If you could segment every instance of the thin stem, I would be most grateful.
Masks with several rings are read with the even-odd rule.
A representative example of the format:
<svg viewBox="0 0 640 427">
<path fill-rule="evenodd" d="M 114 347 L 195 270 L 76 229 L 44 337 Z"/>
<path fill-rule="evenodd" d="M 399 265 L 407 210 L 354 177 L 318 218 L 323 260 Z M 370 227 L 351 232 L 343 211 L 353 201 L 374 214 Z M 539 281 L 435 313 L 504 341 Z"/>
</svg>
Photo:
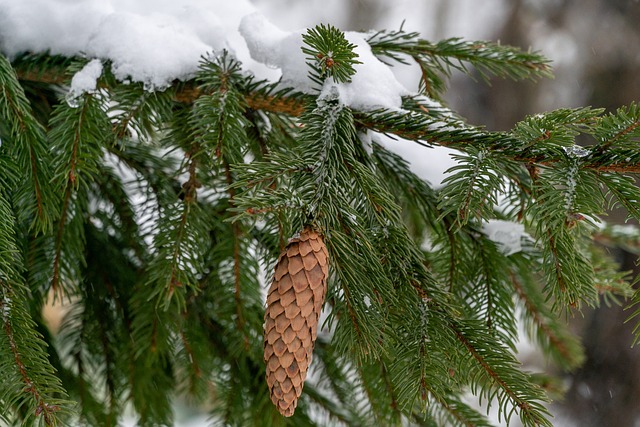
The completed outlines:
<svg viewBox="0 0 640 427">
<path fill-rule="evenodd" d="M 236 306 L 237 322 L 239 331 L 243 332 L 245 348 L 249 350 L 249 343 L 248 338 L 244 332 L 245 320 L 242 311 L 241 286 L 241 249 L 240 245 L 242 236 L 242 232 L 240 228 L 239 222 L 235 221 L 231 224 L 233 233 L 234 239 L 233 257 L 234 261 L 233 272 L 234 270 L 234 295 Z M 228 185 L 229 201 L 230 208 L 234 208 L 234 199 L 236 195 L 235 188 L 232 187 L 233 181 L 230 165 L 227 161 L 223 159 L 224 168 L 226 181 Z"/>
<path fill-rule="evenodd" d="M 451 324 L 449 325 L 455 334 L 456 338 L 461 342 L 470 354 L 478 363 L 490 378 L 498 384 L 515 404 L 517 406 L 524 412 L 530 414 L 532 418 L 537 419 L 536 414 L 531 412 L 532 409 L 529 403 L 520 398 L 491 366 L 456 325 Z"/>
<path fill-rule="evenodd" d="M 562 355 L 565 360 L 570 361 L 574 358 L 569 350 L 562 340 L 553 330 L 544 319 L 544 314 L 538 309 L 513 273 L 511 273 L 511 280 L 517 295 L 522 301 L 527 312 L 532 318 L 539 330 L 549 339 L 549 343 Z"/>
<path fill-rule="evenodd" d="M 9 347 L 20 375 L 25 386 L 22 390 L 32 396 L 36 403 L 35 416 L 42 416 L 47 426 L 51 426 L 55 424 L 55 412 L 60 410 L 60 406 L 47 403 L 45 399 L 39 391 L 33 379 L 29 376 L 28 369 L 23 361 L 21 352 L 16 341 L 9 314 L 11 307 L 7 307 L 6 298 L 0 298 L 0 313 L 3 313 L 4 331 L 9 341 Z"/>
<path fill-rule="evenodd" d="M 395 127 L 389 124 L 371 121 L 367 114 L 353 112 L 356 122 L 366 128 L 385 134 L 392 134 L 426 146 L 437 145 L 447 147 L 460 147 L 467 143 L 470 144 L 474 141 L 441 141 L 438 136 L 434 136 L 432 130 L 427 126 L 409 130 Z M 254 92 L 245 94 L 245 98 L 248 108 L 299 117 L 305 110 L 305 101 L 298 98 L 279 96 L 266 96 L 262 93 Z M 52 69 L 50 73 L 40 73 L 18 70 L 17 74 L 20 80 L 34 81 L 60 85 L 68 82 L 68 77 L 60 70 Z M 608 163 L 604 164 L 595 162 L 581 165 L 581 167 L 602 172 L 627 173 L 640 173 L 640 164 L 630 164 L 626 162 Z M 206 94 L 192 82 L 187 82 L 179 87 L 174 94 L 174 99 L 179 102 L 188 104 L 192 103 L 201 96 Z M 506 156 L 520 163 L 544 165 L 548 165 L 558 162 L 560 159 L 518 154 L 519 155 Z M 636 122 L 616 135 L 611 143 L 640 126 L 640 122 Z"/>
<path fill-rule="evenodd" d="M 55 296 L 58 292 L 58 288 L 60 280 L 60 266 L 62 255 L 62 242 L 67 221 L 71 199 L 73 192 L 73 188 L 76 184 L 77 178 L 76 167 L 77 169 L 79 146 L 81 142 L 81 130 L 84 124 L 87 102 L 83 102 L 82 105 L 78 123 L 75 129 L 71 155 L 69 172 L 67 177 L 63 199 L 63 204 L 55 239 L 53 269 L 51 284 Z M 63 296 L 63 291 L 61 288 L 61 300 Z"/>
<path fill-rule="evenodd" d="M 34 188 L 36 199 L 36 204 L 39 219 L 44 217 L 43 198 L 37 171 L 37 162 L 35 152 L 32 144 L 29 144 L 29 152 L 31 172 L 34 182 Z M 7 100 L 10 105 L 14 117 L 16 117 L 19 122 L 20 134 L 26 134 L 27 126 L 24 118 L 19 107 L 15 103 L 12 96 L 7 96 L 5 87 L 3 90 L 3 98 Z"/>
</svg>

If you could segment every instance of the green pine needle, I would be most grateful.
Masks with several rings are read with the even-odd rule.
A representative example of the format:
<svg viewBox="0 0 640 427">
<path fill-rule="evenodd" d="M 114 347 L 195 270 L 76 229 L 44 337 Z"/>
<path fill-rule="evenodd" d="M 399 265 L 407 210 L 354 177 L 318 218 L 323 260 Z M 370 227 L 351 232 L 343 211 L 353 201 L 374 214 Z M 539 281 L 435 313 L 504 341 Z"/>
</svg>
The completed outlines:
<svg viewBox="0 0 640 427">
<path fill-rule="evenodd" d="M 356 72 L 353 66 L 360 63 L 357 59 L 358 55 L 353 50 L 357 47 L 348 41 L 343 32 L 330 25 L 321 24 L 310 29 L 303 36 L 303 40 L 306 46 L 302 47 L 302 51 L 307 55 L 307 63 L 311 69 L 310 78 L 321 87 L 326 78 L 331 77 L 335 83 L 345 83 L 351 81 L 351 78 Z"/>
</svg>

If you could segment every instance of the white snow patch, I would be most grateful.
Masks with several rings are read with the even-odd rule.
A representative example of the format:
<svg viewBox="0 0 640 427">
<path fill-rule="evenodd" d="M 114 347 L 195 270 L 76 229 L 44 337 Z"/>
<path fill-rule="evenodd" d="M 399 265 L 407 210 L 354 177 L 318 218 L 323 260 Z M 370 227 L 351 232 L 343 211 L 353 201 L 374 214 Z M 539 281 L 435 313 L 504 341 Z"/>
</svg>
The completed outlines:
<svg viewBox="0 0 640 427">
<path fill-rule="evenodd" d="M 305 56 L 301 51 L 303 30 L 289 32 L 280 30 L 256 10 L 249 0 L 187 0 L 167 1 L 138 0 L 134 1 L 116 0 L 0 0 L 0 52 L 12 57 L 24 52 L 60 54 L 67 56 L 81 56 L 111 62 L 112 70 L 117 80 L 143 82 L 148 90 L 164 89 L 175 80 L 185 80 L 193 77 L 197 71 L 201 57 L 227 50 L 244 64 L 245 69 L 260 79 L 278 79 L 281 75 L 272 68 L 280 69 L 282 75 L 281 84 L 308 93 L 317 92 L 308 76 L 309 70 Z M 336 85 L 343 103 L 356 109 L 367 110 L 381 107 L 398 109 L 401 105 L 401 96 L 409 93 L 397 80 L 390 68 L 375 57 L 362 33 L 348 32 L 345 37 L 356 46 L 355 51 L 363 63 L 355 66 L 357 72 L 351 83 L 336 84 L 328 79 L 327 85 Z M 81 94 L 85 87 L 91 87 L 89 69 L 85 74 L 80 75 L 73 89 L 73 94 Z"/>
<path fill-rule="evenodd" d="M 101 76 L 103 68 L 102 62 L 98 59 L 94 59 L 88 63 L 78 72 L 73 76 L 70 89 L 66 96 L 66 99 L 70 106 L 74 107 L 78 106 L 77 101 L 79 97 L 88 92 L 94 92 L 97 87 L 97 79 Z"/>
<path fill-rule="evenodd" d="M 578 158 L 584 157 L 588 156 L 591 152 L 590 149 L 575 144 L 569 147 L 563 147 L 565 153 L 571 157 Z"/>
<path fill-rule="evenodd" d="M 292 34 L 281 30 L 270 22 L 263 16 L 263 15 L 256 13 L 243 17 L 239 27 L 240 33 L 245 39 L 252 58 L 267 65 L 275 67 L 284 61 L 281 57 L 282 52 L 277 49 L 283 42 L 288 37 Z M 286 52 L 288 56 L 292 52 Z"/>
<path fill-rule="evenodd" d="M 336 83 L 330 78 L 326 80 L 323 88 L 314 87 L 313 82 L 307 77 L 310 71 L 305 55 L 300 48 L 303 46 L 302 35 L 306 30 L 287 32 L 280 30 L 259 13 L 254 13 L 243 18 L 240 25 L 240 32 L 246 41 L 253 59 L 268 66 L 279 68 L 282 72 L 281 85 L 306 93 L 317 93 L 319 89 L 324 93 L 331 93 L 336 87 L 341 102 L 345 105 L 360 110 L 369 110 L 380 108 L 400 109 L 401 97 L 410 93 L 398 81 L 389 67 L 376 58 L 362 33 L 345 32 L 346 39 L 355 45 L 354 52 L 358 54 L 357 60 L 363 63 L 353 66 L 356 72 L 350 83 Z"/>
<path fill-rule="evenodd" d="M 311 81 L 307 78 L 309 69 L 306 64 L 305 57 L 301 49 L 303 45 L 302 38 L 303 30 L 292 32 L 286 32 L 279 29 L 258 12 L 244 17 L 240 22 L 239 31 L 244 38 L 249 49 L 252 59 L 273 68 L 279 68 L 282 73 L 281 85 L 285 87 L 291 87 L 305 93 L 310 93 L 314 92 Z"/>
<path fill-rule="evenodd" d="M 98 59 L 94 59 L 85 65 L 82 70 L 76 73 L 72 78 L 70 92 L 81 94 L 88 92 L 92 92 L 96 90 L 98 78 L 101 76 L 103 68 L 101 61 Z"/>
<path fill-rule="evenodd" d="M 402 101 L 401 97 L 410 93 L 400 84 L 389 67 L 374 56 L 362 33 L 348 32 L 345 35 L 346 39 L 357 47 L 353 51 L 358 54 L 358 61 L 363 62 L 354 66 L 356 72 L 350 83 L 335 84 L 329 78 L 325 84 L 336 85 L 341 93 L 341 98 L 346 105 L 359 110 L 369 110 L 381 107 L 392 109 L 400 109 Z"/>
<path fill-rule="evenodd" d="M 240 61 L 247 62 L 260 73 L 263 68 L 250 59 L 246 45 L 237 30 L 240 19 L 256 10 L 249 0 L 235 0 L 232 5 L 224 0 L 195 0 L 169 1 L 139 0 L 135 1 L 119 0 L 0 0 L 0 51 L 11 57 L 23 52 L 60 54 L 67 56 L 83 56 L 111 60 L 115 76 L 120 80 L 131 80 L 145 83 L 149 89 L 166 87 L 175 79 L 185 80 L 193 76 L 197 70 L 201 55 L 226 49 L 236 55 Z"/>
<path fill-rule="evenodd" d="M 525 232 L 524 225 L 516 222 L 492 219 L 482 223 L 482 231 L 489 239 L 497 244 L 501 252 L 506 256 L 514 254 L 522 250 L 522 238 L 528 236 Z"/>
<path fill-rule="evenodd" d="M 366 130 L 366 131 L 358 133 L 358 137 L 365 151 L 369 156 L 373 153 L 372 138 L 373 132 L 369 130 Z"/>
<path fill-rule="evenodd" d="M 392 138 L 386 135 L 376 133 L 372 135 L 372 139 L 387 149 L 404 158 L 409 164 L 410 170 L 419 177 L 430 183 L 433 188 L 438 189 L 443 187 L 442 181 L 447 177 L 446 171 L 458 163 L 450 155 L 460 152 L 449 148 L 437 146 L 429 148 L 420 145 L 413 141 L 400 138 Z"/>
</svg>

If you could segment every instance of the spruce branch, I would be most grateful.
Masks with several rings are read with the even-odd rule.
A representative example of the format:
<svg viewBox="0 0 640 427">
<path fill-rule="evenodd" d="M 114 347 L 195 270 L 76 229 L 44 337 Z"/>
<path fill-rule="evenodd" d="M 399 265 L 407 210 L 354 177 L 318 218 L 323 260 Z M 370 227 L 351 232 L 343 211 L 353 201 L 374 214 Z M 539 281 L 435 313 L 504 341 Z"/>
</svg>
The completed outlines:
<svg viewBox="0 0 640 427">
<path fill-rule="evenodd" d="M 298 117 L 305 111 L 305 96 L 299 93 L 294 93 L 289 89 L 275 89 L 275 85 L 262 82 L 247 83 L 245 98 L 248 106 L 254 110 L 275 112 Z M 47 63 L 30 64 L 28 68 L 21 62 L 15 62 L 11 64 L 19 81 L 48 84 L 58 86 L 68 86 L 70 82 L 70 77 L 66 66 L 51 66 Z M 172 97 L 175 101 L 184 104 L 192 104 L 199 98 L 208 93 L 194 80 L 179 82 L 165 92 L 161 92 Z M 144 93 L 143 86 L 134 84 L 131 88 L 124 88 L 116 82 L 106 79 L 98 82 L 98 88 L 112 90 L 117 98 L 120 91 L 124 95 L 134 93 Z M 149 97 L 148 93 L 143 97 Z"/>
<path fill-rule="evenodd" d="M 634 142 L 637 143 L 640 136 L 640 104 L 632 103 L 627 106 L 620 107 L 616 112 L 610 113 L 600 118 L 598 128 L 595 133 L 595 137 L 599 140 L 599 144 L 595 148 L 595 150 L 604 151 L 613 146 L 620 147 L 628 147 L 633 148 Z"/>
<path fill-rule="evenodd" d="M 389 58 L 399 63 L 408 64 L 407 58 L 412 58 L 419 66 L 422 72 L 421 86 L 428 95 L 439 100 L 445 88 L 444 79 L 450 77 L 451 70 L 456 69 L 472 76 L 471 71 L 467 68 L 466 63 L 471 64 L 484 80 L 488 81 L 490 76 L 507 77 L 515 80 L 524 79 L 533 79 L 551 76 L 551 68 L 548 60 L 537 52 L 525 52 L 517 48 L 484 41 L 468 41 L 457 38 L 450 38 L 434 43 L 419 38 L 419 33 L 399 31 L 379 31 L 370 36 L 367 40 L 376 55 Z"/>
<path fill-rule="evenodd" d="M 462 325 L 450 323 L 450 327 L 458 340 L 472 358 L 479 364 L 482 374 L 489 381 L 487 385 L 477 384 L 482 390 L 482 394 L 488 395 L 492 394 L 487 387 L 497 387 L 502 390 L 506 398 L 512 402 L 513 409 L 507 408 L 505 399 L 498 399 L 501 403 L 500 412 L 508 423 L 514 411 L 519 411 L 520 419 L 525 426 L 552 426 L 547 419 L 548 413 L 541 403 L 544 399 L 541 389 L 531 385 L 524 392 L 517 384 L 530 381 L 525 375 L 513 367 L 516 361 L 504 352 L 493 351 L 474 340 L 478 331 Z M 504 370 L 510 366 L 509 371 Z"/>
<path fill-rule="evenodd" d="M 243 164 L 243 158 L 247 150 L 247 129 L 251 124 L 243 115 L 246 108 L 239 89 L 245 82 L 240 73 L 240 64 L 225 52 L 220 56 L 202 64 L 199 79 L 202 89 L 212 94 L 195 102 L 193 119 L 194 125 L 200 128 L 204 127 L 210 129 L 206 134 L 197 136 L 197 140 L 216 157 L 218 173 L 223 177 L 228 197 L 226 201 L 228 211 L 233 211 L 236 206 L 236 190 L 231 165 Z M 243 334 L 247 333 L 244 302 L 242 291 L 244 279 L 241 271 L 246 268 L 242 254 L 244 232 L 239 220 L 230 224 L 233 251 L 231 259 L 233 264 L 232 275 L 233 287 L 236 309 L 236 319 L 238 328 Z M 244 340 L 247 351 L 250 345 L 246 334 Z"/>
<path fill-rule="evenodd" d="M 243 263 L 242 249 L 243 231 L 239 221 L 234 221 L 231 225 L 233 240 L 233 272 L 234 296 L 236 307 L 237 325 L 239 331 L 243 331 L 245 347 L 248 351 L 249 347 L 249 338 L 244 331 L 246 332 L 244 311 L 247 308 L 243 307 L 242 286 L 243 279 L 242 270 L 248 268 Z M 228 202 L 229 206 L 229 211 L 233 210 L 235 206 L 236 191 L 233 186 L 234 182 L 229 162 L 224 157 L 222 160 L 229 198 Z"/>
<path fill-rule="evenodd" d="M 590 254 L 593 265 L 594 273 L 594 285 L 603 303 L 610 307 L 612 304 L 621 305 L 632 297 L 635 293 L 633 285 L 637 278 L 633 278 L 631 271 L 622 271 L 620 266 L 606 250 L 605 248 L 596 245 L 590 248 Z"/>
<path fill-rule="evenodd" d="M 101 105 L 102 101 L 98 95 L 84 94 L 78 109 L 62 104 L 57 107 L 51 120 L 51 139 L 59 145 L 54 159 L 55 169 L 53 180 L 56 186 L 62 193 L 59 215 L 55 228 L 53 262 L 51 278 L 49 286 L 61 300 L 65 295 L 70 296 L 73 292 L 63 286 L 72 286 L 70 278 L 78 276 L 73 271 L 83 263 L 82 246 L 83 240 L 82 219 L 83 213 L 87 211 L 86 202 L 87 190 L 97 173 L 102 154 L 102 144 L 109 130 L 108 119 Z"/>
<path fill-rule="evenodd" d="M 530 324 L 535 331 L 530 328 L 530 335 L 537 338 L 538 343 L 546 347 L 546 352 L 561 366 L 566 369 L 571 370 L 580 366 L 584 358 L 582 346 L 576 338 L 570 335 L 564 326 L 559 323 L 555 315 L 547 308 L 543 297 L 533 285 L 521 280 L 512 271 L 511 276 L 513 287 L 527 314 L 523 319 L 526 324 Z"/>
<path fill-rule="evenodd" d="M 49 185 L 50 176 L 45 165 L 48 161 L 47 151 L 45 141 L 44 129 L 34 118 L 23 89 L 20 85 L 16 74 L 10 63 L 4 56 L 0 54 L 0 117 L 9 124 L 12 141 L 9 142 L 10 151 L 17 161 L 18 166 L 23 170 L 30 171 L 28 179 L 17 183 L 19 190 L 16 201 L 22 208 L 18 211 L 21 218 L 25 218 L 37 232 L 45 232 L 51 228 L 54 215 L 54 202 L 51 197 Z"/>
<path fill-rule="evenodd" d="M 322 24 L 308 30 L 303 36 L 303 42 L 307 45 L 302 47 L 302 52 L 307 55 L 307 64 L 311 68 L 310 79 L 321 87 L 327 77 L 331 77 L 335 83 L 343 83 L 351 81 L 351 78 L 355 73 L 353 66 L 360 63 L 356 58 L 359 56 L 353 51 L 356 46 L 347 40 L 343 32 L 330 25 L 326 26 Z"/>
<path fill-rule="evenodd" d="M 316 346 L 316 375 L 300 397 L 294 425 L 336 424 L 488 425 L 488 420 L 460 400 L 464 389 L 499 405 L 499 415 L 507 420 L 516 412 L 525 425 L 548 425 L 544 394 L 532 377 L 522 372 L 513 355 L 516 335 L 515 303 L 523 307 L 522 317 L 543 350 L 567 370 L 579 364 L 582 351 L 556 318 L 557 312 L 573 304 L 607 302 L 630 295 L 628 279 L 603 252 L 592 247 L 593 240 L 622 243 L 637 250 L 636 236 L 595 228 L 598 216 L 611 206 L 624 206 L 635 219 L 640 217 L 633 174 L 640 173 L 638 147 L 640 108 L 635 104 L 610 113 L 591 108 L 563 109 L 525 118 L 509 132 L 493 132 L 468 124 L 454 112 L 424 96 L 403 97 L 402 110 L 360 111 L 347 107 L 336 90 L 310 96 L 247 76 L 239 62 L 226 52 L 203 58 L 195 78 L 152 93 L 139 83 L 121 84 L 107 61 L 96 92 L 81 95 L 74 109 L 52 95 L 69 87 L 71 77 L 85 60 L 45 55 L 27 55 L 10 62 L 0 57 L 0 187 L 0 278 L 2 323 L 0 367 L 11 374 L 0 380 L 0 401 L 11 414 L 30 420 L 59 404 L 51 419 L 63 420 L 68 407 L 55 401 L 64 393 L 51 368 L 82 407 L 74 420 L 103 426 L 115 423 L 129 401 L 143 426 L 172 423 L 171 398 L 182 391 L 203 402 L 213 400 L 212 419 L 226 424 L 270 426 L 284 423 L 271 406 L 263 361 L 261 267 L 272 265 L 288 237 L 310 224 L 323 232 L 331 259 L 327 295 L 331 306 Z M 550 71 L 541 55 L 497 44 L 449 39 L 435 44 L 421 39 L 416 33 L 378 32 L 368 39 L 374 53 L 386 61 L 419 62 L 424 92 L 438 99 L 452 70 L 478 71 L 482 77 L 538 78 Z M 321 86 L 328 78 L 346 84 L 353 76 L 358 62 L 351 36 L 329 26 L 318 26 L 303 36 L 312 82 Z M 408 162 L 375 142 L 381 133 L 408 139 L 425 148 L 444 146 L 460 150 L 443 188 L 436 189 L 410 171 Z M 28 314 L 40 312 L 47 286 L 73 294 L 75 303 L 57 335 L 40 340 Z M 507 257 L 483 231 L 483 222 L 494 218 L 520 222 L 535 239 Z M 37 397 L 25 386 L 23 372 L 37 385 Z M 497 207 L 502 193 L 510 206 L 504 211 Z M 43 342 L 53 343 L 49 364 Z M 46 167 L 51 154 L 53 181 Z"/>
<path fill-rule="evenodd" d="M 537 128 L 537 134 L 525 137 L 526 144 L 521 137 L 521 131 L 518 126 L 511 132 L 489 132 L 463 123 L 459 120 L 412 111 L 409 115 L 381 110 L 368 113 L 355 113 L 356 122 L 366 128 L 385 134 L 392 134 L 428 147 L 436 145 L 467 151 L 471 147 L 478 149 L 485 149 L 525 165 L 534 164 L 544 166 L 550 166 L 567 159 L 564 147 L 570 150 L 573 144 L 576 127 L 595 113 L 589 109 L 581 109 L 581 113 L 573 116 L 565 123 L 557 123 L 554 129 Z M 633 173 L 640 173 L 640 159 L 630 155 L 623 157 L 618 153 L 610 157 L 606 152 L 601 154 L 594 151 L 589 155 L 580 159 L 580 167 L 598 172 Z M 547 114 L 564 116 L 573 110 L 559 110 Z M 536 150 L 532 152 L 526 149 L 530 144 L 543 141 L 542 145 L 534 144 Z M 594 128 L 588 127 L 588 131 L 593 132 Z"/>
<path fill-rule="evenodd" d="M 192 153 L 185 153 L 186 171 L 189 177 L 182 185 L 178 200 L 162 207 L 154 243 L 156 254 L 149 268 L 149 280 L 155 290 L 150 296 L 155 300 L 157 305 L 165 310 L 173 306 L 180 312 L 184 308 L 186 288 L 197 289 L 198 282 L 195 276 L 201 268 L 202 262 L 200 252 L 207 239 L 207 221 L 196 196 L 196 190 L 199 184 L 196 168 L 197 162 L 194 158 Z"/>
<path fill-rule="evenodd" d="M 449 174 L 443 182 L 445 188 L 440 193 L 440 208 L 442 217 L 455 211 L 456 215 L 455 227 L 459 227 L 465 224 L 471 219 L 485 218 L 490 217 L 494 207 L 497 203 L 497 194 L 503 190 L 502 175 L 497 169 L 498 165 L 488 152 L 482 150 L 478 151 L 470 149 L 468 155 L 456 155 L 452 156 L 458 164 L 448 170 Z"/>
<path fill-rule="evenodd" d="M 11 307 L 6 300 L 16 296 L 10 293 L 2 292 L 6 294 L 0 301 L 0 310 L 3 314 L 4 333 L 9 342 L 9 348 L 14 358 L 14 363 L 18 370 L 24 386 L 23 392 L 29 394 L 34 401 L 35 409 L 32 415 L 36 418 L 41 417 L 47 426 L 54 426 L 58 424 L 56 413 L 61 410 L 60 406 L 49 402 L 47 397 L 43 396 L 35 380 L 31 378 L 30 370 L 25 364 L 21 354 L 21 350 L 17 344 L 13 326 L 7 315 L 11 311 Z"/>
<path fill-rule="evenodd" d="M 636 255 L 640 254 L 640 230 L 636 229 L 633 225 L 622 225 L 605 223 L 603 227 L 593 234 L 594 241 L 608 248 L 618 247 Z"/>
<path fill-rule="evenodd" d="M 430 390 L 429 391 L 430 400 L 427 415 L 438 425 L 445 425 L 465 427 L 489 427 L 494 426 L 487 419 L 476 411 L 453 395 L 442 397 L 437 395 Z M 414 418 L 421 421 L 425 418 L 423 414 L 418 413 L 414 413 Z"/>
<path fill-rule="evenodd" d="M 35 323 L 29 313 L 27 303 L 28 292 L 21 279 L 22 262 L 13 228 L 15 221 L 8 203 L 0 192 L 0 217 L 7 219 L 0 222 L 0 319 L 2 330 L 0 337 L 0 367 L 6 375 L 0 381 L 0 402 L 7 405 L 6 412 L 18 409 L 22 414 L 24 423 L 41 420 L 48 426 L 57 426 L 71 410 L 71 403 L 63 399 L 66 394 L 47 357 L 46 346 L 40 334 L 36 330 Z"/>
<path fill-rule="evenodd" d="M 483 148 L 502 151 L 523 164 L 536 163 L 547 165 L 559 161 L 560 153 L 556 151 L 540 151 L 533 153 L 522 152 L 522 142 L 515 140 L 511 134 L 502 132 L 483 132 L 479 129 L 467 126 L 452 133 L 447 126 L 460 127 L 460 122 L 444 120 L 442 116 L 435 118 L 427 114 L 403 114 L 379 111 L 372 113 L 354 112 L 358 124 L 381 133 L 393 134 L 403 138 L 430 145 L 440 145 L 464 150 L 467 144 L 482 144 Z M 246 105 L 253 109 L 300 116 L 306 108 L 304 98 L 299 95 L 287 96 L 287 90 L 283 93 L 273 93 L 270 89 L 244 93 Z M 640 173 L 640 158 L 620 155 L 607 156 L 607 150 L 601 153 L 594 149 L 594 153 L 583 166 L 601 172 L 626 173 Z M 178 102 L 191 103 L 203 95 L 203 91 L 191 82 L 178 84 L 173 96 Z M 576 116 L 571 116 L 561 125 L 570 127 L 581 122 L 588 122 L 602 110 L 579 109 L 580 113 Z M 55 69 L 50 73 L 41 73 L 50 76 L 51 80 L 57 84 L 64 84 L 69 78 L 63 73 L 57 74 Z M 622 117 L 626 114 L 633 119 L 639 108 L 632 107 L 613 113 L 613 117 Z M 634 120 L 628 124 L 629 130 L 623 133 L 626 138 L 633 138 L 638 128 Z M 553 132 L 545 128 L 532 140 L 545 141 Z M 602 120 L 601 127 L 593 126 L 592 131 L 601 132 L 597 129 L 610 129 L 612 121 Z M 33 78 L 37 79 L 37 75 L 30 74 L 23 76 L 17 67 L 18 78 Z M 562 115 L 572 110 L 558 110 L 558 114 Z M 573 123 L 569 122 L 572 117 L 576 119 Z M 254 89 L 260 86 L 250 85 Z"/>
</svg>

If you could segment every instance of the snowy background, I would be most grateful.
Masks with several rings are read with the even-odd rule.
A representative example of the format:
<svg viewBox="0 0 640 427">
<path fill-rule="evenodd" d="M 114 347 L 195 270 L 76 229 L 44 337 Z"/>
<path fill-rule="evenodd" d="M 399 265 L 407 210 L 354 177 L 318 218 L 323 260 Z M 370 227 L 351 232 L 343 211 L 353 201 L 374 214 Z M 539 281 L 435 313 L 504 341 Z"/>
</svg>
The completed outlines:
<svg viewBox="0 0 640 427">
<path fill-rule="evenodd" d="M 26 51 L 71 55 L 82 54 L 101 61 L 92 61 L 73 79 L 68 98 L 70 102 L 85 91 L 92 91 L 102 68 L 101 60 L 111 60 L 116 78 L 143 82 L 149 90 L 162 90 L 175 79 L 188 79 L 195 74 L 200 57 L 229 49 L 257 78 L 282 79 L 282 84 L 309 92 L 305 59 L 299 48 L 304 29 L 326 22 L 346 31 L 363 62 L 351 85 L 335 85 L 344 103 L 359 109 L 400 107 L 400 96 L 416 91 L 420 71 L 408 66 L 387 67 L 374 57 L 358 31 L 402 28 L 420 32 L 425 39 L 436 40 L 448 37 L 495 40 L 544 52 L 553 62 L 557 78 L 536 84 L 493 81 L 491 86 L 454 74 L 447 103 L 475 124 L 485 125 L 491 129 L 508 129 L 525 115 L 557 108 L 589 105 L 611 107 L 640 99 L 640 29 L 640 3 L 636 0 L 513 0 L 306 0 L 0 0 L 0 51 L 10 56 Z M 591 343 L 598 349 L 598 340 L 586 339 L 588 356 L 603 358 L 588 361 L 586 368 L 596 371 L 610 369 L 606 363 L 621 364 L 635 382 L 624 387 L 613 381 L 605 385 L 604 394 L 598 392 L 602 385 L 583 372 L 565 378 L 569 393 L 565 406 L 553 407 L 558 416 L 556 425 L 596 425 L 610 407 L 601 400 L 640 397 L 638 355 L 628 351 L 629 338 L 611 345 L 611 353 L 630 354 L 630 359 L 610 359 L 611 354 L 589 353 Z M 383 139 L 379 141 L 411 161 L 414 172 L 438 187 L 445 170 L 452 165 L 450 150 L 424 148 L 408 141 Z M 506 252 L 517 250 L 523 230 L 509 223 L 495 222 L 484 228 L 489 237 L 503 240 Z M 177 425 L 202 426 L 207 416 L 195 416 L 177 402 Z M 533 370 L 546 367 L 525 341 L 519 347 L 521 359 Z M 584 320 L 575 322 L 576 331 L 588 331 L 593 338 L 593 324 L 601 325 L 595 314 L 586 313 Z M 638 410 L 622 402 L 619 411 L 628 411 L 628 420 L 636 419 Z"/>
</svg>

